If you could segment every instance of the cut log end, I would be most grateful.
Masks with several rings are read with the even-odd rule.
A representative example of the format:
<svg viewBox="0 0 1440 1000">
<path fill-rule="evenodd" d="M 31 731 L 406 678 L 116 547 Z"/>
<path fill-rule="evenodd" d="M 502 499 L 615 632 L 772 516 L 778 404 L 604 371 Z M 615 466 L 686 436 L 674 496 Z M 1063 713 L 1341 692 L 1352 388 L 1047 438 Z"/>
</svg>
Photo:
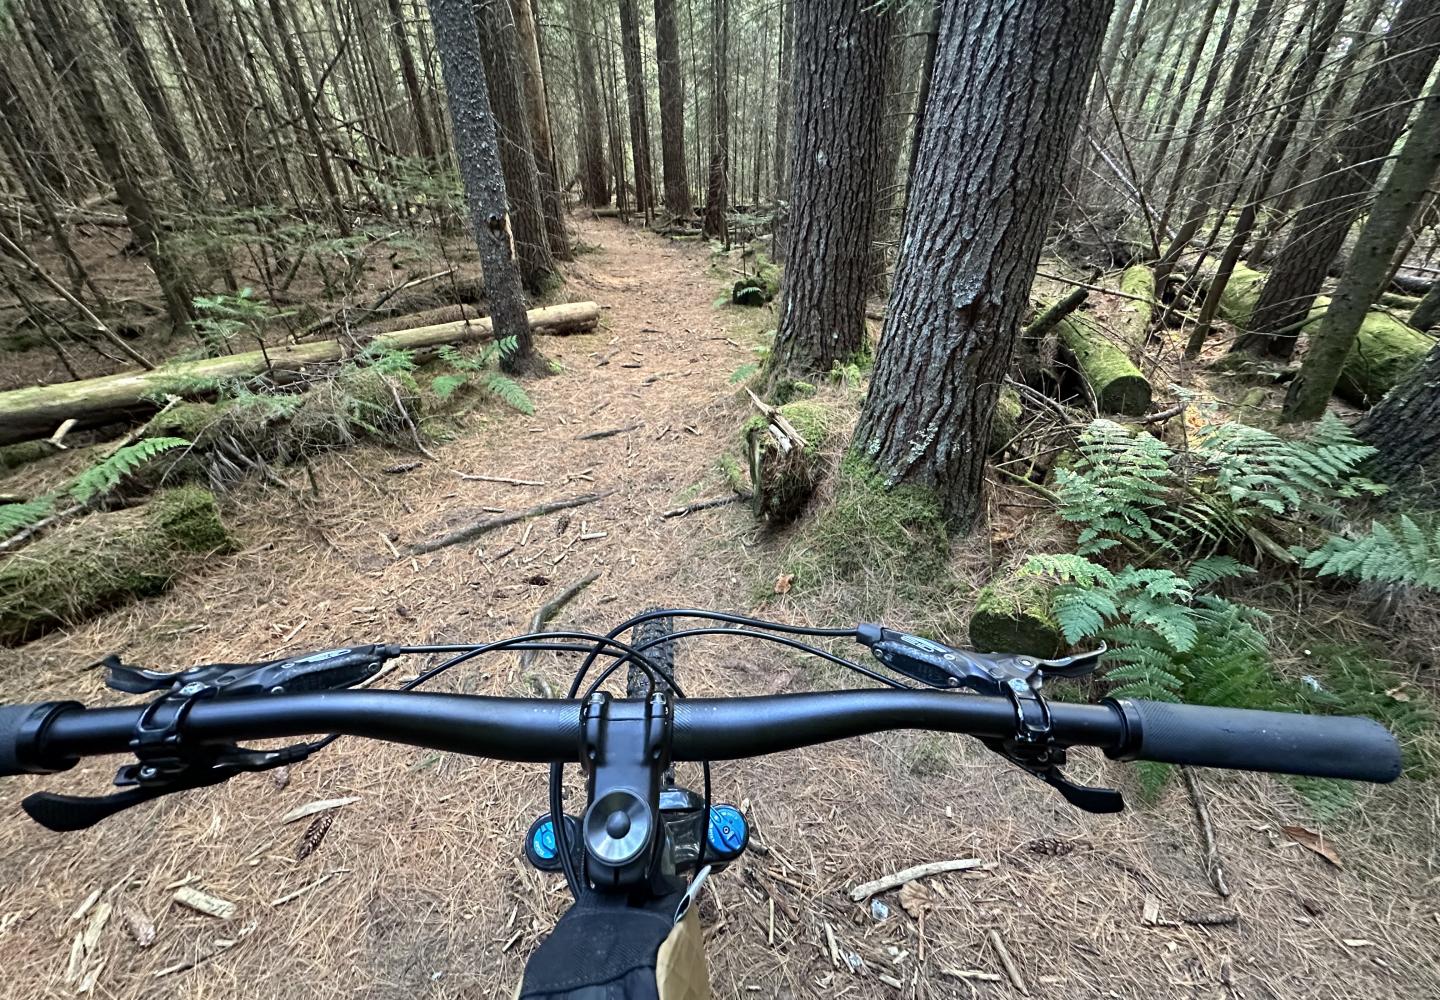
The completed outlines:
<svg viewBox="0 0 1440 1000">
<path fill-rule="evenodd" d="M 1061 340 L 1074 356 L 1081 375 L 1089 387 L 1099 412 L 1139 417 L 1147 412 L 1151 402 L 1152 392 L 1150 384 L 1130 359 L 1122 347 L 1109 341 L 1094 324 L 1082 316 L 1071 316 L 1059 324 Z"/>
<path fill-rule="evenodd" d="M 1059 626 L 1051 614 L 1049 601 L 1050 587 L 1042 581 L 1031 578 L 1005 578 L 993 582 L 981 590 L 969 626 L 970 643 L 975 649 L 985 652 L 1004 652 L 1047 658 L 1057 655 L 1065 645 Z"/>
</svg>

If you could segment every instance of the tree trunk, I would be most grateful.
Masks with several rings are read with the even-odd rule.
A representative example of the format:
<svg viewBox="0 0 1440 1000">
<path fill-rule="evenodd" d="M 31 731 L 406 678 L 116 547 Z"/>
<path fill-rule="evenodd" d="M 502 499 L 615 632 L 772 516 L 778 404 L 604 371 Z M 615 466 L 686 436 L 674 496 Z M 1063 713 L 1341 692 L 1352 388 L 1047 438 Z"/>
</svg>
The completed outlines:
<svg viewBox="0 0 1440 1000">
<path fill-rule="evenodd" d="M 433 162 L 436 157 L 437 147 L 430 127 L 427 103 L 421 88 L 414 58 L 405 30 L 405 20 L 400 0 L 387 0 L 390 29 L 411 111 L 410 119 L 414 129 L 415 149 L 424 160 Z"/>
<path fill-rule="evenodd" d="M 1338 139 L 1333 156 L 1336 164 L 1313 188 L 1306 205 L 1296 217 L 1291 236 L 1275 262 L 1252 317 L 1252 331 L 1237 340 L 1232 348 L 1288 359 L 1294 350 L 1298 330 L 1382 167 L 1440 53 L 1440 19 L 1431 0 L 1405 0 L 1385 39 L 1377 66 L 1371 70 L 1356 101 L 1349 129 Z"/>
<path fill-rule="evenodd" d="M 573 259 L 565 221 L 565 211 L 559 182 L 537 31 L 531 0 L 511 0 L 511 4 L 523 77 L 525 100 L 529 115 L 530 136 L 540 191 L 547 235 L 553 256 L 561 261 Z"/>
<path fill-rule="evenodd" d="M 1188 101 L 1178 98 L 1171 101 L 1171 111 L 1162 129 L 1159 141 L 1151 158 L 1144 181 L 1140 186 L 1142 190 L 1152 190 L 1156 179 L 1169 160 L 1169 148 L 1177 133 L 1178 123 Z M 1209 0 L 1193 35 L 1195 39 L 1180 83 L 1174 94 L 1179 95 L 1190 95 L 1193 81 L 1206 47 L 1220 0 Z"/>
<path fill-rule="evenodd" d="M 798 4 L 793 12 L 797 63 L 805 69 L 794 79 L 795 156 L 779 323 L 774 349 L 774 372 L 782 377 L 821 374 L 866 352 L 865 303 L 871 277 L 870 256 L 883 163 L 880 144 L 891 17 L 888 6 L 877 10 L 871 0 L 835 0 L 828 4 Z"/>
<path fill-rule="evenodd" d="M 1424 501 L 1433 502 L 1440 497 L 1440 344 L 1437 344 L 1414 370 L 1388 393 L 1356 426 L 1357 435 L 1379 450 L 1370 461 L 1370 473 L 1403 489 L 1418 487 Z"/>
<path fill-rule="evenodd" d="M 55 193 L 62 194 L 68 189 L 69 182 L 54 152 L 32 116 L 12 78 L 8 67 L 0 61 L 0 113 L 14 134 L 19 147 L 27 158 L 30 166 Z"/>
<path fill-rule="evenodd" d="M 655 0 L 656 56 L 658 75 L 661 125 L 661 138 L 665 209 L 674 218 L 689 219 L 693 214 L 687 171 L 685 148 L 685 89 L 680 57 L 678 25 L 674 0 Z"/>
<path fill-rule="evenodd" d="M 909 154 L 906 172 L 905 202 L 908 207 L 910 192 L 914 177 L 928 107 L 937 50 L 942 10 L 942 0 L 930 0 L 924 23 L 925 49 L 921 70 L 915 113 L 910 137 Z"/>
<path fill-rule="evenodd" d="M 1440 322 L 1440 280 L 1432 283 L 1430 288 L 1416 306 L 1409 319 L 1410 326 L 1422 331 L 1428 330 Z"/>
<path fill-rule="evenodd" d="M 627 98 L 636 201 L 636 208 L 648 225 L 652 220 L 655 212 L 649 125 L 645 93 L 645 77 L 640 40 L 639 19 L 634 0 L 620 0 L 620 15 L 622 51 Z"/>
<path fill-rule="evenodd" d="M 167 313 L 178 333 L 189 333 L 193 318 L 191 294 L 185 275 L 161 239 L 161 229 L 148 194 L 141 184 L 119 143 L 87 62 L 80 60 L 78 40 L 72 37 L 70 23 L 54 0 L 37 0 L 39 17 L 34 18 L 35 27 L 57 71 L 70 88 L 76 110 L 100 165 L 113 185 L 136 243 L 154 272 L 165 302 Z"/>
<path fill-rule="evenodd" d="M 1404 236 L 1440 161 L 1440 83 L 1424 99 L 1397 161 L 1376 197 L 1326 314 L 1310 340 L 1299 375 L 1289 386 L 1283 410 L 1286 420 L 1314 420 L 1322 415 L 1360 328 L 1373 302 L 1386 284 L 1394 251 Z"/>
<path fill-rule="evenodd" d="M 727 248 L 729 243 L 727 218 L 729 179 L 729 129 L 728 82 L 729 0 L 712 0 L 714 38 L 712 97 L 712 126 L 713 144 L 711 152 L 703 227 L 705 235 L 713 239 L 724 238 Z"/>
<path fill-rule="evenodd" d="M 992 416 L 1014 348 L 1048 222 L 1055 207 L 1069 148 L 1076 135 L 1111 4 L 1076 0 L 945 0 L 927 115 L 883 336 L 871 385 L 855 434 L 853 449 L 891 484 L 911 484 L 935 490 L 953 530 L 968 531 L 978 522 Z"/>
<path fill-rule="evenodd" d="M 1273 4 L 1271 0 L 1258 0 L 1234 58 L 1230 76 L 1214 129 L 1204 136 L 1209 149 L 1202 163 L 1199 180 L 1194 190 L 1190 210 L 1156 269 L 1156 276 L 1162 290 L 1175 263 L 1185 251 L 1205 220 L 1230 162 L 1230 140 L 1253 62 Z M 1178 176 L 1172 181 L 1172 192 L 1179 190 L 1185 178 Z M 1200 125 L 1194 124 L 1191 133 L 1199 132 Z M 1214 80 L 1207 80 L 1206 98 L 1209 86 Z M 1220 53 L 1226 37 L 1222 37 Z M 1226 33 L 1231 28 L 1227 20 Z M 1187 140 L 1186 150 L 1192 143 Z"/>
<path fill-rule="evenodd" d="M 281 45 L 289 81 L 299 107 L 306 131 L 314 150 L 314 162 L 337 229 L 341 236 L 348 237 L 352 228 L 336 181 L 330 153 L 325 144 L 324 137 L 315 108 L 315 101 L 311 100 L 292 31 L 287 21 L 284 0 L 269 0 L 269 6 Z"/>
<path fill-rule="evenodd" d="M 538 173 L 532 151 L 534 147 L 528 125 L 529 116 L 522 87 L 517 38 L 508 0 L 472 0 L 476 17 L 490 106 L 499 129 L 499 150 L 510 211 L 511 234 L 522 281 L 530 292 L 541 293 L 555 281 L 555 265 L 545 224 Z"/>
<path fill-rule="evenodd" d="M 112 35 L 125 59 L 131 80 L 146 112 L 173 176 L 186 196 L 198 205 L 202 192 L 194 165 L 181 131 L 142 43 L 140 33 L 125 0 L 104 0 L 103 5 Z"/>
<path fill-rule="evenodd" d="M 576 52 L 576 84 L 579 109 L 579 133 L 578 142 L 582 196 L 587 204 L 597 207 L 609 204 L 611 199 L 605 159 L 604 118 L 594 40 L 595 24 L 588 0 L 568 0 L 568 14 Z"/>
<path fill-rule="evenodd" d="M 500 338 L 515 337 L 516 350 L 501 357 L 501 365 L 507 372 L 543 372 L 546 363 L 536 353 L 526 316 L 520 275 L 515 263 L 503 170 L 501 166 L 497 125 L 492 112 L 484 73 L 476 70 L 482 64 L 476 18 L 470 0 L 429 0 L 431 20 L 446 89 L 458 163 L 470 210 L 473 234 L 478 247 L 495 334 Z"/>
<path fill-rule="evenodd" d="M 1211 282 L 1186 348 L 1186 358 L 1192 359 L 1198 356 L 1208 336 L 1222 296 L 1257 220 L 1261 202 L 1266 198 L 1295 132 L 1308 95 L 1314 85 L 1344 10 L 1346 0 L 1327 0 L 1310 37 L 1305 53 L 1291 80 L 1281 107 L 1280 117 L 1267 144 L 1249 197 L 1236 222 L 1234 232 L 1220 259 L 1216 275 Z"/>
<path fill-rule="evenodd" d="M 1277 194 L 1275 203 L 1266 207 L 1265 214 L 1269 220 L 1251 247 L 1247 259 L 1251 266 L 1258 266 L 1267 260 L 1269 242 L 1287 215 L 1296 198 L 1306 190 L 1301 181 L 1306 175 L 1309 163 L 1316 154 L 1328 150 L 1334 113 L 1352 76 L 1359 57 L 1368 47 L 1369 36 L 1388 0 L 1370 0 L 1369 6 L 1362 11 L 1356 25 L 1349 32 L 1352 39 L 1331 70 L 1331 82 L 1313 118 L 1313 123 L 1306 140 L 1297 148 L 1296 155 L 1276 186 Z"/>
<path fill-rule="evenodd" d="M 791 146 L 788 131 L 792 115 L 791 100 L 792 92 L 793 30 L 789 22 L 795 5 L 787 0 L 779 0 L 780 35 L 778 55 L 774 177 L 775 181 L 775 198 L 780 201 L 788 201 L 790 196 L 789 185 L 789 167 L 791 160 Z"/>
</svg>

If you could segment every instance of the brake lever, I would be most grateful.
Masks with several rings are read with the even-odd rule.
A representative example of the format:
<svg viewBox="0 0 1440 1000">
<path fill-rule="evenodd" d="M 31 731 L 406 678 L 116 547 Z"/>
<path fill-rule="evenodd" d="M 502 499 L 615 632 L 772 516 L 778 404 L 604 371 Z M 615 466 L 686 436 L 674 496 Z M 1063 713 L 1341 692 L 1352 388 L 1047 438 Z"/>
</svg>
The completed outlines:
<svg viewBox="0 0 1440 1000">
<path fill-rule="evenodd" d="M 1022 654 L 985 653 L 956 649 L 935 641 L 869 624 L 860 624 L 857 629 L 857 639 L 885 666 L 933 688 L 969 688 L 982 694 L 1007 697 L 1015 711 L 1015 732 L 1010 738 L 981 740 L 988 748 L 1055 789 L 1069 804 L 1093 813 L 1114 813 L 1124 810 L 1123 796 L 1114 789 L 1080 785 L 1070 780 L 1061 769 L 1066 762 L 1066 749 L 1053 741 L 1048 704 L 1040 691 L 1047 676 L 1074 678 L 1092 673 L 1108 647 L 1102 642 L 1098 649 L 1051 660 Z"/>
<path fill-rule="evenodd" d="M 220 663 L 208 664 L 169 674 L 123 664 L 114 653 L 103 660 L 106 670 L 105 684 L 114 690 L 135 694 L 168 689 L 171 695 L 193 695 L 208 691 L 222 697 L 338 690 L 351 687 L 375 675 L 386 660 L 399 655 L 399 647 L 374 644 L 318 651 L 254 664 Z"/>
</svg>

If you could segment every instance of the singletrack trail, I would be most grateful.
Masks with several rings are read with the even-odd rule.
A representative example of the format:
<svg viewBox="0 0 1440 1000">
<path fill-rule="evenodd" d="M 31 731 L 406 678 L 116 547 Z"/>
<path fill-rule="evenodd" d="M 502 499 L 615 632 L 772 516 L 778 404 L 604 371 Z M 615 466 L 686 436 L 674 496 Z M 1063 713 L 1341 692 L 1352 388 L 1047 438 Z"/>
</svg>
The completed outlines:
<svg viewBox="0 0 1440 1000">
<path fill-rule="evenodd" d="M 988 754 L 933 735 L 897 734 L 716 767 L 716 798 L 748 808 L 762 846 L 707 886 L 701 902 L 716 997 L 1014 997 L 987 932 L 998 931 L 1034 997 L 1414 997 L 1439 993 L 1431 861 L 1379 840 L 1342 870 L 1286 841 L 1271 801 L 1282 786 L 1257 778 L 1206 779 L 1234 897 L 1223 901 L 1210 889 L 1189 803 L 1176 781 L 1158 805 L 1115 817 L 1086 817 Z M 570 266 L 566 297 L 602 303 L 602 329 L 584 336 L 539 341 L 561 373 L 528 383 L 533 418 L 484 402 L 418 468 L 386 472 L 421 457 L 369 447 L 314 460 L 315 495 L 302 469 L 283 470 L 294 490 L 247 488 L 227 504 L 241 547 L 161 596 L 0 656 L 0 699 L 114 701 L 92 664 L 107 651 L 158 669 L 371 641 L 474 642 L 522 631 L 539 606 L 593 572 L 600 575 L 550 623 L 602 630 L 653 604 L 754 607 L 776 545 L 741 504 L 665 519 L 665 510 L 731 492 L 718 464 L 747 408 L 730 376 L 753 358 L 754 313 L 714 307 L 719 285 L 707 249 L 602 222 L 580 222 L 580 239 L 599 247 Z M 8 996 L 151 998 L 509 998 L 525 961 L 566 903 L 563 879 L 531 871 L 520 858 L 520 837 L 544 804 L 544 770 L 346 739 L 279 780 L 265 773 L 133 810 L 92 830 L 60 837 L 28 823 L 14 805 L 32 790 L 105 794 L 114 762 L 97 760 L 64 775 L 6 782 L 0 822 L 0 941 Z M 692 693 L 764 693 L 838 682 L 790 653 L 728 643 L 681 647 L 678 669 Z M 562 693 L 574 661 L 501 654 L 460 666 L 434 688 L 488 694 Z M 589 492 L 609 493 L 594 503 L 510 525 L 470 542 L 411 558 L 405 546 L 489 517 Z M 884 910 L 848 900 L 850 886 L 918 863 L 971 856 L 983 866 L 927 880 L 914 896 L 883 895 Z M 172 901 L 182 885 L 236 904 L 230 920 L 203 915 Z M 1077 780 L 1117 780 L 1118 767 L 1076 755 Z M 324 815 L 283 822 L 291 810 L 325 799 L 354 799 Z M 1206 912 L 1239 915 L 1220 927 L 1184 921 Z M 380 685 L 392 685 L 426 664 L 403 661 Z M 324 836 L 303 860 L 298 845 Z"/>
</svg>

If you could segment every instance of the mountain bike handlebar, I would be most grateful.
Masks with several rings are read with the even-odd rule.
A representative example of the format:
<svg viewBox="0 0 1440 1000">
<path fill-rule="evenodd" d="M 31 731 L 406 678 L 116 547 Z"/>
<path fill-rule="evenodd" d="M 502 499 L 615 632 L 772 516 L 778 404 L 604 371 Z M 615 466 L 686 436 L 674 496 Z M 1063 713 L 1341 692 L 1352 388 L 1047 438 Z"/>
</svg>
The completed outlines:
<svg viewBox="0 0 1440 1000">
<path fill-rule="evenodd" d="M 567 763 L 580 760 L 581 701 L 376 691 L 336 691 L 200 700 L 192 704 L 175 729 L 183 743 L 193 744 L 339 733 L 509 761 Z M 1373 720 L 1109 699 L 1097 704 L 1051 703 L 1049 736 L 1058 747 L 1095 746 L 1112 758 L 1381 782 L 1395 781 L 1402 769 L 1399 748 L 1390 732 Z M 714 699 L 684 699 L 674 702 L 670 752 L 673 760 L 720 760 L 759 756 L 880 731 L 916 728 L 999 740 L 1015 734 L 1016 707 L 1004 697 L 909 690 L 861 690 Z M 66 770 L 82 757 L 130 751 L 145 706 L 86 708 L 73 701 L 0 707 L 0 776 Z"/>
</svg>

